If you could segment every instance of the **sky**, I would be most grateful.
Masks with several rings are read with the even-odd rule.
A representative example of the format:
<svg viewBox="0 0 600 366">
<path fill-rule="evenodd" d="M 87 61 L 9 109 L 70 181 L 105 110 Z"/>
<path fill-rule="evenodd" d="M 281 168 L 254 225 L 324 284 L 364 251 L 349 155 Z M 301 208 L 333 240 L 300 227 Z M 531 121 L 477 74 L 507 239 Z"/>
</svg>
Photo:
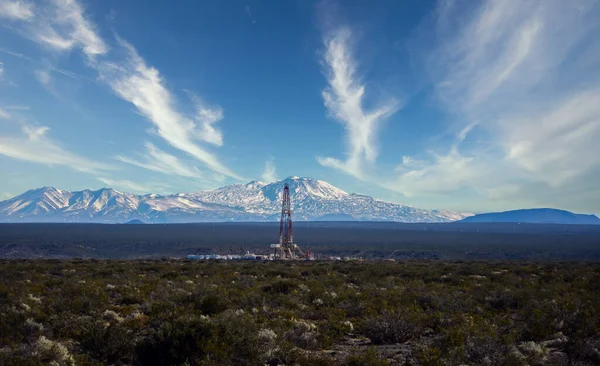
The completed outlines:
<svg viewBox="0 0 600 366">
<path fill-rule="evenodd" d="M 62 0 L 34 1 L 0 0 L 0 199 L 6 199 L 32 188 L 51 186 L 71 190 L 108 187 L 131 193 L 165 193 L 190 192 L 257 180 L 269 182 L 294 175 L 323 180 L 345 190 L 422 208 L 478 212 L 537 207 L 561 208 L 584 213 L 600 213 L 600 1 L 594 0 L 370 1 L 238 1 Z"/>
</svg>

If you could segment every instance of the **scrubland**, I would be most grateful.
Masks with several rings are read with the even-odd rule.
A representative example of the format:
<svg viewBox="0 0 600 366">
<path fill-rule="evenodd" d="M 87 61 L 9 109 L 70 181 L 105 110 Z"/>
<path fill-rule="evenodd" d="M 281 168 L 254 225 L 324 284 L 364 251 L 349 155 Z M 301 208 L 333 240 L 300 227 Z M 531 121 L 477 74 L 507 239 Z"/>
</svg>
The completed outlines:
<svg viewBox="0 0 600 366">
<path fill-rule="evenodd" d="M 0 260 L 0 365 L 419 365 L 600 365 L 600 263 L 407 261 L 403 262 L 198 262 L 171 260 L 104 261 L 100 260 Z"/>
</svg>

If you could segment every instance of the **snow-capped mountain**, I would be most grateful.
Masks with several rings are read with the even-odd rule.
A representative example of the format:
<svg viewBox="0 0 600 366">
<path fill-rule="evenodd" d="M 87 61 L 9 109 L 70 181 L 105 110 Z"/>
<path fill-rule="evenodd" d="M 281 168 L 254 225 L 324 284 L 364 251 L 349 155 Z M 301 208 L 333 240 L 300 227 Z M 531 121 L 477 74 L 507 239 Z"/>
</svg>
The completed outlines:
<svg viewBox="0 0 600 366">
<path fill-rule="evenodd" d="M 326 182 L 308 178 L 290 177 L 284 180 L 267 184 L 256 180 L 245 184 L 235 184 L 214 190 L 168 195 L 159 195 L 155 194 L 139 195 L 124 193 L 108 188 L 98 190 L 68 191 L 47 187 L 31 190 L 11 199 L 0 202 L 0 221 L 9 222 L 123 222 L 136 219 L 146 222 L 199 222 L 222 221 L 269 221 L 278 219 L 284 185 L 289 184 L 295 220 L 378 220 L 408 222 L 445 222 L 459 220 L 469 215 L 451 211 L 430 211 L 399 204 L 377 200 L 365 195 L 350 194 Z"/>
</svg>

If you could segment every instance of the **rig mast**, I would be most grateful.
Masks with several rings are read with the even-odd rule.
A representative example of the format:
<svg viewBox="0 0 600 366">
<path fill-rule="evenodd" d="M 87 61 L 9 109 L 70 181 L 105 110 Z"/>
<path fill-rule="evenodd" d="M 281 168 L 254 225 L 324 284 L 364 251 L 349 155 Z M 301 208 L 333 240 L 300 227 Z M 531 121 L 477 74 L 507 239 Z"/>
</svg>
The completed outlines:
<svg viewBox="0 0 600 366">
<path fill-rule="evenodd" d="M 293 241 L 293 227 L 291 215 L 292 212 L 289 189 L 289 185 L 286 183 L 284 187 L 282 198 L 282 207 L 280 223 L 279 243 L 270 245 L 274 251 L 273 256 L 277 259 L 290 259 L 295 260 L 304 258 L 304 254 L 297 245 Z"/>
</svg>

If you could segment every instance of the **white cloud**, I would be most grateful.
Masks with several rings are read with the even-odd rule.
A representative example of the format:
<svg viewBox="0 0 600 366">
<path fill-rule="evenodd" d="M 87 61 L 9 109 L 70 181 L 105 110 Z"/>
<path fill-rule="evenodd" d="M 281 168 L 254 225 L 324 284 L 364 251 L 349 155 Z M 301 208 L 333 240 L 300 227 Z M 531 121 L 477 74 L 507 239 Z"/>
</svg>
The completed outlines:
<svg viewBox="0 0 600 366">
<path fill-rule="evenodd" d="M 9 111 L 20 111 L 29 110 L 29 106 L 21 105 L 7 105 L 0 107 L 0 119 L 10 119 L 13 117 Z"/>
<path fill-rule="evenodd" d="M 12 56 L 30 61 L 34 61 L 33 60 L 32 58 L 21 53 L 10 50 L 0 47 L 0 52 L 2 52 Z"/>
<path fill-rule="evenodd" d="M 483 173 L 480 166 L 475 166 L 474 158 L 462 156 L 454 146 L 451 151 L 445 155 L 438 155 L 431 153 L 433 160 L 425 161 L 418 161 L 408 157 L 404 157 L 402 164 L 395 169 L 399 174 L 396 180 L 389 185 L 394 189 L 401 192 L 409 197 L 421 194 L 443 194 L 457 190 L 471 183 Z"/>
<path fill-rule="evenodd" d="M 16 20 L 24 21 L 23 27 L 17 31 L 28 38 L 53 49 L 61 51 L 70 50 L 75 47 L 81 48 L 90 61 L 94 61 L 95 56 L 108 53 L 108 48 L 104 42 L 96 33 L 94 25 L 85 18 L 83 7 L 75 0 L 51 0 L 39 7 L 34 7 L 31 3 L 19 1 L 0 0 L 0 15 Z"/>
<path fill-rule="evenodd" d="M 487 197 L 492 200 L 506 200 L 507 198 L 519 196 L 522 192 L 522 187 L 517 184 L 508 184 L 504 185 L 501 185 L 487 189 L 486 192 Z"/>
<path fill-rule="evenodd" d="M 484 151 L 472 149 L 467 156 L 461 152 L 461 145 L 472 130 L 476 127 L 478 123 L 472 123 L 465 127 L 456 134 L 454 142 L 447 153 L 439 153 L 435 151 L 429 151 L 418 159 L 411 156 L 402 156 L 402 162 L 394 169 L 397 174 L 392 181 L 381 180 L 384 187 L 401 193 L 408 197 L 416 197 L 427 195 L 436 197 L 467 188 L 471 188 L 490 175 L 488 167 L 490 162 L 482 161 L 481 156 L 485 154 Z"/>
<path fill-rule="evenodd" d="M 44 43 L 53 48 L 60 50 L 70 50 L 74 46 L 75 42 L 74 40 L 67 38 L 63 38 L 55 29 L 48 25 L 45 29 L 39 31 L 35 36 L 39 42 Z"/>
<path fill-rule="evenodd" d="M 51 84 L 52 78 L 49 71 L 47 70 L 36 70 L 35 73 L 36 77 L 40 83 L 44 86 L 47 86 Z"/>
<path fill-rule="evenodd" d="M 461 130 L 459 132 L 457 136 L 458 142 L 459 143 L 463 142 L 466 138 L 469 133 L 478 125 L 478 122 L 474 122 L 466 126 Z"/>
<path fill-rule="evenodd" d="M 2 108 L 0 108 L 0 119 L 10 119 L 10 115 L 7 111 Z"/>
<path fill-rule="evenodd" d="M 8 119 L 10 118 L 10 114 L 4 109 L 1 106 L 0 109 L 0 119 Z M 2 79 L 4 72 L 4 65 L 1 61 L 0 63 L 0 80 Z"/>
<path fill-rule="evenodd" d="M 325 36 L 324 41 L 326 49 L 324 59 L 326 66 L 326 74 L 329 85 L 322 93 L 325 104 L 331 116 L 340 122 L 346 128 L 348 149 L 345 161 L 330 157 L 317 157 L 318 162 L 322 165 L 339 169 L 357 178 L 364 178 L 364 163 L 374 163 L 378 155 L 377 146 L 377 133 L 383 120 L 395 113 L 400 106 L 397 100 L 390 100 L 369 111 L 365 111 L 363 105 L 365 92 L 365 88 L 357 74 L 356 63 L 351 54 L 350 43 L 352 36 L 351 31 L 347 28 L 341 28 Z"/>
<path fill-rule="evenodd" d="M 30 110 L 30 107 L 26 105 L 8 105 L 4 107 L 4 108 L 8 110 L 14 110 L 21 111 Z"/>
<path fill-rule="evenodd" d="M 92 60 L 95 56 L 107 53 L 108 48 L 104 42 L 96 33 L 94 25 L 85 18 L 82 7 L 76 0 L 51 0 L 52 7 L 49 14 L 47 14 L 34 30 L 34 39 L 46 44 L 53 48 L 60 50 L 67 50 L 76 46 L 80 47 L 86 56 Z"/>
<path fill-rule="evenodd" d="M 132 45 L 120 39 L 120 43 L 127 52 L 129 58 L 124 62 L 119 64 L 113 63 L 105 63 L 99 69 L 102 80 L 108 83 L 118 96 L 134 105 L 140 113 L 144 116 L 157 128 L 156 133 L 172 146 L 190 155 L 206 164 L 211 170 L 236 179 L 242 179 L 222 164 L 217 157 L 196 143 L 193 139 L 208 141 L 217 144 L 221 143 L 220 132 L 215 131 L 213 124 L 223 116 L 219 109 L 212 109 L 201 107 L 198 113 L 201 124 L 200 129 L 192 118 L 185 116 L 176 109 L 174 98 L 164 85 L 164 82 L 157 69 L 147 65 Z"/>
<path fill-rule="evenodd" d="M 278 180 L 276 171 L 276 167 L 273 159 L 270 159 L 265 162 L 264 170 L 261 176 L 262 180 L 268 183 L 277 181 Z"/>
<path fill-rule="evenodd" d="M 0 52 L 2 52 L 17 58 L 28 61 L 35 64 L 39 64 L 44 68 L 34 71 L 39 81 L 45 84 L 41 81 L 47 78 L 51 78 L 51 72 L 55 72 L 73 79 L 86 79 L 91 80 L 86 77 L 76 73 L 60 68 L 47 64 L 47 62 L 40 62 L 28 56 L 21 53 L 6 49 L 0 47 Z"/>
<path fill-rule="evenodd" d="M 198 97 L 194 95 L 191 95 L 192 100 L 196 106 L 196 121 L 200 123 L 200 127 L 196 135 L 200 140 L 218 146 L 222 146 L 223 144 L 222 132 L 214 127 L 215 123 L 223 119 L 223 110 L 219 107 L 209 107 Z"/>
<path fill-rule="evenodd" d="M 121 156 L 116 157 L 117 160 L 159 173 L 197 179 L 201 179 L 204 177 L 197 168 L 188 166 L 184 164 L 176 157 L 161 150 L 149 142 L 145 144 L 147 154 L 142 161 Z"/>
<path fill-rule="evenodd" d="M 16 196 L 16 195 L 13 194 L 8 192 L 0 192 L 0 200 L 7 200 L 12 198 Z"/>
<path fill-rule="evenodd" d="M 491 0 L 474 7 L 470 2 L 442 2 L 437 15 L 439 43 L 427 62 L 440 102 L 461 122 L 456 140 L 448 150 L 448 154 L 425 159 L 417 166 L 404 166 L 391 188 L 409 195 L 425 195 L 457 191 L 456 200 L 465 199 L 457 190 L 463 189 L 478 192 L 481 199 L 512 199 L 516 204 L 564 206 L 586 211 L 600 208 L 600 201 L 592 192 L 597 191 L 592 182 L 600 179 L 600 122 L 600 51 L 593 43 L 600 35 L 597 20 L 600 15 L 600 5 L 595 1 L 564 2 L 559 0 L 518 2 Z M 470 143 L 462 143 L 468 134 Z M 580 197 L 590 197 L 587 202 Z"/>
<path fill-rule="evenodd" d="M 33 4 L 29 2 L 16 0 L 17 1 L 5 0 L 0 0 L 0 18 L 6 18 L 18 20 L 30 20 L 34 17 L 33 8 Z"/>
<path fill-rule="evenodd" d="M 30 61 L 34 61 L 32 58 L 21 53 L 10 50 L 0 47 L 0 52 L 2 52 L 11 56 L 23 59 Z"/>
<path fill-rule="evenodd" d="M 15 137 L 0 137 L 0 154 L 17 159 L 52 166 L 58 165 L 68 167 L 76 171 L 87 173 L 96 173 L 104 171 L 113 170 L 113 166 L 82 157 L 66 149 L 56 142 L 47 137 L 48 127 L 44 126 L 37 127 L 28 125 L 22 127 L 23 136 Z"/>
<path fill-rule="evenodd" d="M 141 115 L 145 116 L 156 128 L 155 132 L 172 146 L 194 157 L 216 173 L 237 179 L 243 179 L 223 165 L 215 155 L 200 145 L 199 141 L 219 146 L 223 145 L 222 132 L 216 128 L 215 124 L 224 117 L 221 107 L 210 107 L 198 98 L 193 96 L 197 111 L 192 117 L 188 116 L 178 110 L 174 95 L 165 86 L 165 82 L 157 69 L 148 65 L 133 46 L 125 41 L 116 39 L 121 47 L 114 52 L 109 53 L 108 47 L 96 31 L 95 25 L 85 17 L 83 9 L 76 0 L 51 0 L 50 5 L 39 10 L 35 24 L 24 25 L 24 34 L 30 38 L 57 50 L 68 50 L 79 47 L 87 57 L 87 64 L 98 72 L 100 80 L 107 83 L 120 98 L 133 104 Z M 37 72 L 38 79 L 44 84 L 50 80 L 49 72 Z M 126 58 L 121 60 L 117 57 L 120 51 L 125 51 Z M 52 68 L 53 71 L 64 72 L 64 70 Z"/>
<path fill-rule="evenodd" d="M 97 177 L 96 179 L 111 188 L 121 191 L 129 193 L 145 194 L 150 193 L 164 192 L 166 186 L 161 184 L 147 184 L 135 182 L 128 180 L 123 180 L 101 177 Z"/>
<path fill-rule="evenodd" d="M 531 179 L 542 181 L 553 187 L 560 187 L 584 176 L 596 167 L 600 166 L 600 148 L 597 143 L 600 139 L 600 89 L 582 91 L 568 98 L 559 100 L 552 109 L 529 115 L 525 114 L 512 118 L 503 119 L 500 123 L 500 140 L 508 158 L 525 171 L 531 175 Z"/>
</svg>

